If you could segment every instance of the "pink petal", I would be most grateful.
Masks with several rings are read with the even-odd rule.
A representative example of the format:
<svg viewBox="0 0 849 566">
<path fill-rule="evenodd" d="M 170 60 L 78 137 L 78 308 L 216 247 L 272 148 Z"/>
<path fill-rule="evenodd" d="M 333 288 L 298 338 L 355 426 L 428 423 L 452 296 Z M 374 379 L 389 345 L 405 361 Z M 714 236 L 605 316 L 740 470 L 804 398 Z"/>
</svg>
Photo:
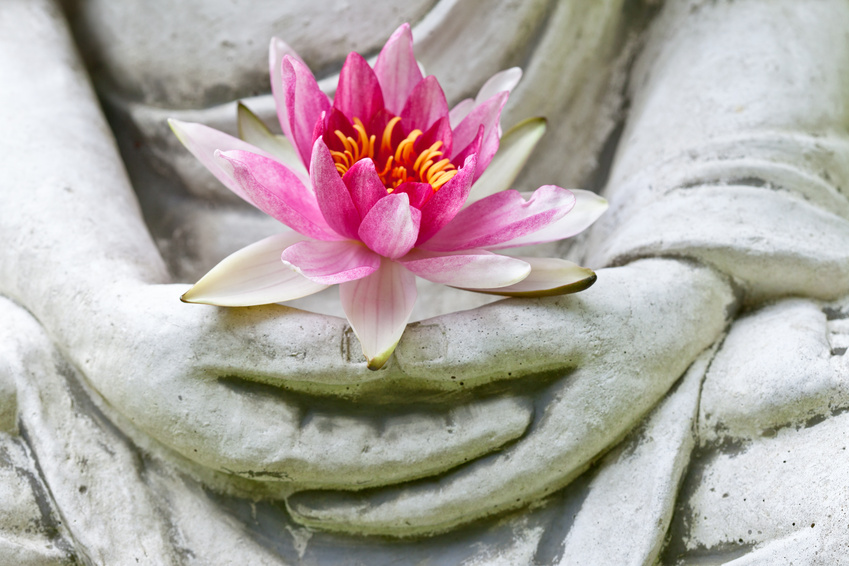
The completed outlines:
<svg viewBox="0 0 849 566">
<path fill-rule="evenodd" d="M 502 191 L 480 200 L 462 210 L 429 241 L 422 246 L 427 249 L 444 251 L 486 248 L 536 232 L 564 217 L 574 206 L 576 199 L 570 191 L 551 185 L 547 185 L 535 190 L 527 201 L 515 190 Z"/>
<path fill-rule="evenodd" d="M 433 194 L 421 209 L 422 215 L 421 225 L 417 245 L 426 241 L 432 237 L 446 224 L 453 218 L 462 207 L 470 191 L 476 164 L 475 158 L 473 154 L 467 158 L 454 177 Z"/>
<path fill-rule="evenodd" d="M 341 237 L 334 232 L 324 219 L 318 207 L 315 195 L 304 186 L 296 175 L 284 166 L 269 158 L 246 151 L 216 151 L 216 156 L 223 170 L 229 168 L 231 174 L 240 187 L 245 199 L 261 210 L 300 233 L 319 240 L 337 240 Z"/>
<path fill-rule="evenodd" d="M 448 115 L 448 105 L 443 90 L 433 75 L 426 77 L 415 87 L 407 100 L 401 113 L 402 125 L 409 131 L 415 129 L 426 131 L 438 120 Z"/>
<path fill-rule="evenodd" d="M 328 97 L 320 90 L 314 77 L 308 68 L 300 61 L 289 55 L 284 55 L 281 66 L 281 75 L 283 106 L 283 111 L 278 106 L 278 114 L 285 117 L 280 118 L 281 127 L 284 133 L 293 143 L 306 167 L 309 168 L 314 132 L 317 123 L 321 118 L 331 107 Z"/>
<path fill-rule="evenodd" d="M 479 128 L 478 133 L 471 143 L 469 143 L 466 147 L 462 149 L 452 158 L 452 162 L 456 165 L 458 163 L 463 163 L 469 156 L 473 155 L 477 158 L 483 139 L 484 131 L 484 127 L 482 124 Z"/>
<path fill-rule="evenodd" d="M 369 369 L 376 370 L 383 366 L 393 352 L 403 333 L 413 308 L 417 294 L 414 276 L 395 262 L 383 259 L 378 271 L 370 276 L 340 285 L 340 298 L 349 323 L 360 341 Z"/>
<path fill-rule="evenodd" d="M 329 150 L 323 140 L 319 138 L 314 143 L 310 175 L 320 210 L 328 224 L 338 233 L 352 239 L 357 239 L 357 232 L 361 219 L 360 214 L 355 207 L 348 189 L 338 171 Z"/>
<path fill-rule="evenodd" d="M 432 186 L 428 183 L 410 182 L 404 182 L 394 189 L 393 194 L 406 194 L 410 200 L 410 206 L 421 209 L 424 205 L 435 193 Z"/>
<path fill-rule="evenodd" d="M 383 98 L 380 85 L 374 72 L 365 59 L 357 53 L 350 53 L 347 58 L 341 70 L 337 89 L 334 99 L 333 106 L 344 114 L 352 122 L 358 117 L 363 123 L 368 124 L 376 113 L 384 107 Z"/>
<path fill-rule="evenodd" d="M 216 150 L 239 150 L 246 151 L 272 158 L 272 156 L 263 150 L 242 140 L 201 124 L 184 122 L 169 118 L 168 123 L 180 141 L 211 173 L 229 189 L 249 203 L 254 204 L 250 197 L 245 193 L 241 186 L 234 178 L 229 168 L 223 168 L 221 164 L 215 157 Z"/>
<path fill-rule="evenodd" d="M 454 130 L 454 152 L 459 154 L 458 148 L 463 148 L 474 140 L 481 125 L 485 128 L 478 156 L 476 179 L 481 175 L 497 151 L 501 134 L 501 130 L 499 122 L 501 111 L 508 98 L 509 92 L 500 92 L 474 108 L 469 114 Z"/>
<path fill-rule="evenodd" d="M 365 217 L 375 204 L 381 199 L 387 196 L 387 191 L 376 171 L 374 163 L 371 159 L 365 158 L 355 163 L 344 175 L 342 179 L 361 218 Z"/>
<path fill-rule="evenodd" d="M 445 115 L 438 119 L 415 141 L 414 146 L 417 152 L 421 152 L 427 149 L 437 141 L 441 141 L 443 145 L 439 149 L 445 156 L 450 155 L 453 147 L 453 134 L 450 125 L 449 120 Z M 454 161 L 454 163 L 463 163 L 465 156 L 461 157 L 463 158 Z"/>
<path fill-rule="evenodd" d="M 338 131 L 346 137 L 350 137 L 357 139 L 358 135 L 351 122 L 342 112 L 335 108 L 331 108 L 325 119 L 319 122 L 321 133 L 321 137 L 324 137 L 326 132 L 332 134 L 325 138 L 325 143 L 331 144 L 327 146 L 337 150 L 344 150 L 344 146 L 340 141 L 332 132 Z"/>
<path fill-rule="evenodd" d="M 571 211 L 564 217 L 538 231 L 514 238 L 489 247 L 487 249 L 502 249 L 525 246 L 555 241 L 571 237 L 585 230 L 607 210 L 608 204 L 605 199 L 589 191 L 574 189 L 570 191 L 575 195 L 575 204 Z"/>
<path fill-rule="evenodd" d="M 414 56 L 412 42 L 412 35 L 409 23 L 404 23 L 394 32 L 378 55 L 374 70 L 379 82 L 383 95 L 386 108 L 395 115 L 400 115 L 405 103 L 413 89 L 423 78 Z"/>
<path fill-rule="evenodd" d="M 562 295 L 581 291 L 591 286 L 597 279 L 596 274 L 591 270 L 569 261 L 557 258 L 517 257 L 531 266 L 531 272 L 526 278 L 519 282 L 508 286 L 491 289 L 479 288 L 466 288 L 466 290 L 488 294 L 516 297 L 538 297 Z"/>
<path fill-rule="evenodd" d="M 412 248 L 417 239 L 421 220 L 421 213 L 418 209 L 410 207 L 410 200 L 407 194 L 400 194 L 394 193 L 384 197 L 375 204 L 364 218 L 359 228 L 359 237 L 370 249 L 382 256 L 394 259 L 404 255 Z"/>
<path fill-rule="evenodd" d="M 220 306 L 251 306 L 281 302 L 296 299 L 324 290 L 327 286 L 313 282 L 294 271 L 280 260 L 282 251 L 293 244 L 304 240 L 305 236 L 293 232 L 275 235 L 248 246 L 232 254 L 220 262 L 188 291 L 181 298 L 184 302 L 208 304 Z"/>
<path fill-rule="evenodd" d="M 398 261 L 411 272 L 418 276 L 433 282 L 464 288 L 487 288 L 502 287 L 517 283 L 529 275 L 531 268 L 526 261 L 481 250 L 473 250 L 458 252 L 435 252 L 416 249 Z"/>
<path fill-rule="evenodd" d="M 355 280 L 370 275 L 380 266 L 380 257 L 358 242 L 349 241 L 325 242 L 309 240 L 294 244 L 283 251 L 281 255 L 282 261 L 290 265 L 299 273 L 305 277 L 319 284 L 330 285 Z"/>
<path fill-rule="evenodd" d="M 279 121 L 281 125 L 282 131 L 288 135 L 291 131 L 289 124 L 288 113 L 286 110 L 286 98 L 285 91 L 282 80 L 282 63 L 284 56 L 288 55 L 305 64 L 298 54 L 287 44 L 282 40 L 276 37 L 272 37 L 269 49 L 269 67 L 272 91 Z M 290 141 L 293 138 L 289 136 Z"/>
</svg>

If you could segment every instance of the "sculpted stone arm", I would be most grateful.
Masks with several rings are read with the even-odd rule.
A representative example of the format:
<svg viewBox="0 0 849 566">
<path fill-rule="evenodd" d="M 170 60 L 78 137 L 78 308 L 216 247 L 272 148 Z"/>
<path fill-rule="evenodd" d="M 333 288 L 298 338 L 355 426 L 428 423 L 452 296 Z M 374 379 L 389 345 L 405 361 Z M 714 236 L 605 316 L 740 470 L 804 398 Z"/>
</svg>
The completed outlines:
<svg viewBox="0 0 849 566">
<path fill-rule="evenodd" d="M 2 64 L 5 78 L 2 99 L 4 133 L 2 143 L 5 178 L 2 199 L 2 258 L 0 280 L 3 292 L 26 306 L 41 320 L 59 324 L 62 312 L 70 304 L 83 304 L 93 301 L 92 291 L 122 281 L 166 283 L 167 272 L 145 227 L 105 123 L 64 29 L 57 19 L 56 8 L 43 3 L 12 2 L 4 7 Z M 31 28 L 39 18 L 52 20 L 36 42 Z"/>
<path fill-rule="evenodd" d="M 849 52 L 844 31 L 849 23 L 849 8 L 841 1 L 767 3 L 752 1 L 710 5 L 675 3 L 662 11 L 631 76 L 631 108 L 607 192 L 612 207 L 593 232 L 590 255 L 598 262 L 615 265 L 648 256 L 681 256 L 695 258 L 733 276 L 743 289 L 750 304 L 791 294 L 830 300 L 849 292 L 849 207 L 848 196 L 849 116 L 845 102 L 849 88 Z"/>
<path fill-rule="evenodd" d="M 634 91 L 632 123 L 622 138 L 634 148 L 619 155 L 618 183 L 610 186 L 624 198 L 611 197 L 619 224 L 595 235 L 595 257 L 617 265 L 648 254 L 695 257 L 732 275 L 753 308 L 731 326 L 706 375 L 700 402 L 698 428 L 700 447 L 684 485 L 662 563 L 706 559 L 707 551 L 734 564 L 839 563 L 845 557 L 844 498 L 833 494 L 846 470 L 845 437 L 847 396 L 846 295 L 849 290 L 849 218 L 846 192 L 849 118 L 846 111 L 849 9 L 845 2 L 750 2 L 668 5 L 661 19 L 666 31 L 651 38 L 633 80 L 654 86 Z"/>
</svg>

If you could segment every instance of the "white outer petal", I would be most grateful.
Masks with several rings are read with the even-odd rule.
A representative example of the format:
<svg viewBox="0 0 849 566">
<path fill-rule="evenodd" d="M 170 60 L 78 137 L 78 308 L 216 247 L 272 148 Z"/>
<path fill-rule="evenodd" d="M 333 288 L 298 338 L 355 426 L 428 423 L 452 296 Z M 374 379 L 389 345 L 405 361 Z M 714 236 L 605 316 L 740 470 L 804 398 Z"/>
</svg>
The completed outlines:
<svg viewBox="0 0 849 566">
<path fill-rule="evenodd" d="M 474 107 L 475 103 L 473 99 L 467 98 L 456 104 L 449 112 L 449 122 L 452 129 L 456 128 L 471 111 Z"/>
<path fill-rule="evenodd" d="M 230 255 L 217 265 L 180 298 L 185 302 L 209 304 L 220 306 L 250 306 L 274 303 L 291 300 L 309 295 L 325 289 L 327 285 L 315 283 L 297 273 L 281 261 L 280 255 L 283 250 L 293 244 L 308 239 L 294 231 L 275 235 L 250 245 Z"/>
<path fill-rule="evenodd" d="M 510 92 L 520 82 L 522 75 L 522 71 L 518 66 L 498 72 L 486 81 L 479 91 L 474 101 L 475 105 L 480 104 L 499 92 L 506 91 Z"/>
<path fill-rule="evenodd" d="M 474 99 L 464 99 L 454 106 L 449 113 L 449 119 L 451 127 L 454 128 L 477 106 L 499 92 L 506 91 L 510 92 L 518 83 L 522 76 L 522 70 L 518 67 L 514 67 L 497 73 L 488 79 L 481 88 Z"/>
<path fill-rule="evenodd" d="M 382 367 L 394 350 L 403 333 L 412 311 L 417 296 L 415 276 L 397 263 L 383 258 L 379 269 L 367 277 L 340 285 L 340 298 L 349 323 L 360 341 L 369 368 L 375 370 Z"/>
<path fill-rule="evenodd" d="M 595 282 L 596 274 L 591 270 L 569 261 L 557 258 L 521 257 L 516 257 L 530 264 L 531 268 L 530 274 L 520 282 L 504 287 L 492 289 L 471 288 L 463 287 L 465 290 L 506 296 L 529 297 L 551 296 L 576 292 L 587 288 Z"/>
</svg>

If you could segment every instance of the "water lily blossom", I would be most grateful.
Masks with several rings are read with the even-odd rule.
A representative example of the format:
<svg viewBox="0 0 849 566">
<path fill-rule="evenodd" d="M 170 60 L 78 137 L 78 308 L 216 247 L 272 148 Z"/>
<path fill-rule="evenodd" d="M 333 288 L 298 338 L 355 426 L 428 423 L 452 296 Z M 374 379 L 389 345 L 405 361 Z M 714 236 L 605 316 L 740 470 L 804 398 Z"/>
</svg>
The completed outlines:
<svg viewBox="0 0 849 566">
<path fill-rule="evenodd" d="M 270 61 L 273 93 L 284 137 L 273 135 L 246 107 L 239 105 L 240 139 L 199 124 L 169 121 L 178 138 L 218 179 L 243 199 L 293 229 L 247 247 L 224 259 L 183 296 L 183 301 L 224 306 L 246 306 L 290 301 L 338 284 L 344 311 L 361 344 L 370 369 L 379 369 L 392 354 L 408 322 L 416 297 L 416 277 L 477 292 L 524 297 L 554 295 L 582 290 L 596 281 L 593 271 L 561 259 L 505 256 L 494 251 L 569 238 L 586 228 L 606 209 L 606 202 L 593 193 L 547 185 L 527 194 L 508 189 L 546 126 L 541 119 L 525 121 L 501 138 L 500 112 L 521 74 L 517 68 L 498 73 L 483 86 L 478 96 L 450 108 L 436 78 L 423 75 L 413 55 L 411 28 L 405 23 L 390 38 L 372 66 L 356 52 L 349 55 L 342 69 L 333 100 L 321 91 L 314 76 L 300 58 L 279 39 L 272 40 Z"/>
</svg>

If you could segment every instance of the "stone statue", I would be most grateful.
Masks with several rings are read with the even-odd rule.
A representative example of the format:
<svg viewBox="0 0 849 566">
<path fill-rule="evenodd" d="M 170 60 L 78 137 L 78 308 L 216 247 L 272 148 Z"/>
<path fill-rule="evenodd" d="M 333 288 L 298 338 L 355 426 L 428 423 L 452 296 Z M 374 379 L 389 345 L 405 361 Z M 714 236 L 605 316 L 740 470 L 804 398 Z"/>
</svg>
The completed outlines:
<svg viewBox="0 0 849 566">
<path fill-rule="evenodd" d="M 5 179 L 0 205 L 0 564 L 694 564 L 838 564 L 849 551 L 846 503 L 849 314 L 849 142 L 849 5 L 843 0 L 594 1 L 491 3 L 483 1 L 370 2 L 368 11 L 346 2 L 145 2 L 7 0 L 0 8 L 0 118 Z M 473 93 L 492 72 L 520 63 L 526 70 L 502 122 L 545 114 L 550 127 L 519 183 L 548 183 L 602 190 L 612 207 L 584 239 L 539 253 L 573 258 L 598 270 L 598 282 L 583 294 L 537 299 L 477 300 L 432 290 L 385 368 L 367 371 L 350 328 L 334 312 L 334 297 L 320 295 L 307 312 L 283 306 L 225 309 L 178 302 L 187 285 L 227 254 L 280 228 L 227 195 L 168 132 L 167 116 L 234 129 L 237 98 L 272 124 L 264 48 L 272 34 L 287 38 L 318 74 L 330 77 L 348 50 L 371 55 L 402 21 L 411 21 L 418 55 L 454 101 Z"/>
</svg>

